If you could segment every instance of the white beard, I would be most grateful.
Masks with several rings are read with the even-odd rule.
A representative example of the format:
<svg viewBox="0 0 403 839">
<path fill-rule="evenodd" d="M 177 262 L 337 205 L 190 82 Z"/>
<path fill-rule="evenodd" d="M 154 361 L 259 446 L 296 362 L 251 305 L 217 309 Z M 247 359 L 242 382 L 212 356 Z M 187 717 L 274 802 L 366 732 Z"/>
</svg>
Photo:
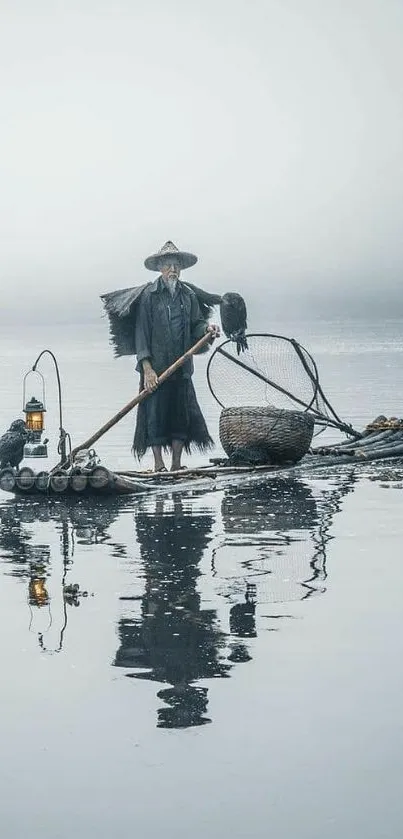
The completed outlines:
<svg viewBox="0 0 403 839">
<path fill-rule="evenodd" d="M 166 282 L 167 287 L 172 297 L 174 296 L 176 288 L 177 283 L 177 279 L 168 279 Z"/>
</svg>

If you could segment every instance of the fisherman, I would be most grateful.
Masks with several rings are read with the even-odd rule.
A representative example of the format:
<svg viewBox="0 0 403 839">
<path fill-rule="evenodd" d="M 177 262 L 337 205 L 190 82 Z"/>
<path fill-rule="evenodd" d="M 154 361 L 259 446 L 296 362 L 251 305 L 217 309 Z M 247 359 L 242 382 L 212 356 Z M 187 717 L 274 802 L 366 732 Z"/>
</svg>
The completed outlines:
<svg viewBox="0 0 403 839">
<path fill-rule="evenodd" d="M 136 427 L 133 446 L 134 452 L 140 459 L 148 448 L 152 448 L 155 472 L 167 471 L 162 454 L 164 448 L 171 451 L 171 471 L 181 470 L 182 450 L 189 452 L 192 445 L 203 451 L 211 447 L 213 443 L 198 403 L 192 381 L 193 370 L 193 358 L 188 359 L 171 377 L 159 386 L 158 376 L 209 331 L 212 340 L 220 334 L 219 326 L 209 323 L 203 315 L 195 291 L 180 280 L 181 271 L 194 265 L 197 261 L 197 256 L 180 250 L 169 240 L 158 252 L 148 257 L 144 264 L 147 269 L 160 272 L 158 278 L 144 287 L 136 307 L 135 342 L 138 370 L 140 374 L 140 388 L 148 390 L 151 394 L 138 407 Z M 207 344 L 199 352 L 208 350 Z"/>
</svg>

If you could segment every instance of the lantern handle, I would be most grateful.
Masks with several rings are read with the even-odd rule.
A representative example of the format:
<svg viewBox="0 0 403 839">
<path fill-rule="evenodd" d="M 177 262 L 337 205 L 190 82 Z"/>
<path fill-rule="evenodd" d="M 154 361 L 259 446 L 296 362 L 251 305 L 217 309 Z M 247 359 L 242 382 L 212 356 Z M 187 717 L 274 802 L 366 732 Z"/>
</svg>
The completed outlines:
<svg viewBox="0 0 403 839">
<path fill-rule="evenodd" d="M 26 381 L 29 376 L 34 373 L 41 379 L 42 385 L 42 404 L 46 410 L 45 397 L 45 384 L 44 377 L 40 371 L 36 370 L 34 365 L 25 375 L 23 381 L 23 411 L 26 403 Z"/>
</svg>

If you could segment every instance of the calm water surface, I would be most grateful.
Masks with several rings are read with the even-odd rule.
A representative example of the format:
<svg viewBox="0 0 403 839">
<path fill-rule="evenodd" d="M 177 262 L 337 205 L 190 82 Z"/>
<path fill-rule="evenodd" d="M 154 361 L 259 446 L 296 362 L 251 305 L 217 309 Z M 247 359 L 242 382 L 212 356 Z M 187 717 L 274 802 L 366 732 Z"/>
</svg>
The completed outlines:
<svg viewBox="0 0 403 839">
<path fill-rule="evenodd" d="M 59 839 L 98 837 L 236 837 L 396 839 L 401 836 L 403 755 L 402 713 L 402 473 L 376 469 L 274 478 L 254 484 L 101 503 L 79 500 L 75 503 L 19 501 L 0 493 L 0 657 L 2 676 L 0 823 L 6 839 L 29 836 Z M 113 361 L 104 332 L 94 323 L 77 336 L 64 329 L 2 336 L 2 429 L 21 412 L 22 378 L 43 346 L 50 346 L 59 358 L 64 389 L 65 425 L 78 444 L 131 397 L 137 386 L 130 360 Z M 378 413 L 401 414 L 403 326 L 397 321 L 384 324 L 309 324 L 277 331 L 300 338 L 316 357 L 326 391 L 342 416 L 360 427 Z M 100 457 L 113 467 L 129 465 L 133 417 L 128 417 L 96 446 Z M 48 432 L 54 451 L 57 423 L 53 370 L 45 360 Z M 219 411 L 204 385 L 203 360 L 197 372 L 199 397 L 215 438 Z"/>
</svg>

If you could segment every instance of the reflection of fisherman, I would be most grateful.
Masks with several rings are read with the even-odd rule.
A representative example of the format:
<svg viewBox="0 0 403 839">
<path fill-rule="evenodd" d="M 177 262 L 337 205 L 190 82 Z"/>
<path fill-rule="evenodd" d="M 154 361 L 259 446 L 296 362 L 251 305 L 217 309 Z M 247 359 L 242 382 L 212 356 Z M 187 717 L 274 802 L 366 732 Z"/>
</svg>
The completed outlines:
<svg viewBox="0 0 403 839">
<path fill-rule="evenodd" d="M 143 668 L 144 672 L 134 677 L 169 683 L 172 687 L 161 690 L 158 695 L 172 707 L 159 710 L 159 726 L 164 727 L 200 725 L 208 721 L 204 715 L 207 708 L 207 689 L 192 684 L 197 680 L 227 675 L 229 668 L 221 659 L 221 650 L 225 644 L 225 635 L 217 627 L 215 610 L 201 608 L 201 599 L 195 587 L 200 574 L 198 564 L 208 543 L 213 520 L 209 514 L 195 515 L 185 513 L 179 500 L 175 502 L 173 513 L 164 509 L 161 501 L 155 515 L 140 511 L 137 516 L 137 535 L 146 572 L 146 590 L 142 602 L 141 619 L 120 621 L 120 633 L 121 645 L 116 655 L 115 666 Z"/>
</svg>

